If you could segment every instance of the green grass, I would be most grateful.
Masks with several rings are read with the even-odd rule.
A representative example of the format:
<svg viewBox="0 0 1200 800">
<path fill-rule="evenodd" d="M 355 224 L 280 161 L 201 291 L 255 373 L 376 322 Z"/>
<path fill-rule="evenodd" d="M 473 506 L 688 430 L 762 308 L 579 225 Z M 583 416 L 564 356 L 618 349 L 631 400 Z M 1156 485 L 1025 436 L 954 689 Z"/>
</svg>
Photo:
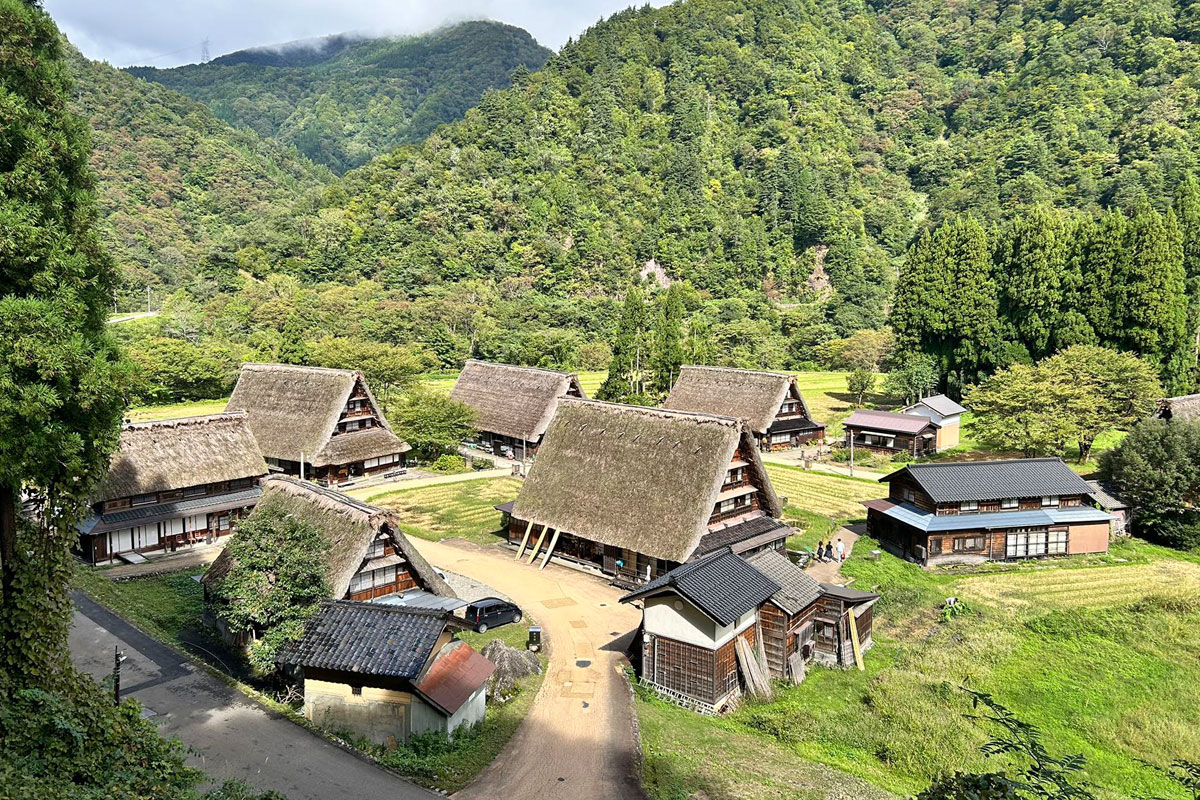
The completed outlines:
<svg viewBox="0 0 1200 800">
<path fill-rule="evenodd" d="M 370 503 L 400 511 L 401 530 L 406 534 L 434 541 L 444 538 L 457 537 L 483 544 L 493 543 L 498 540 L 494 534 L 501 529 L 501 514 L 492 507 L 513 500 L 519 492 L 521 481 L 511 478 L 494 478 L 439 484 L 412 489 L 403 489 L 370 497 Z"/>
<path fill-rule="evenodd" d="M 979 570 L 923 570 L 884 553 L 877 562 L 865 557 L 877 544 L 864 538 L 842 570 L 862 589 L 876 588 L 882 595 L 875 614 L 875 647 L 866 656 L 866 672 L 813 669 L 802 686 L 783 688 L 773 703 L 748 702 L 726 718 L 712 722 L 640 699 L 637 705 L 654 797 L 682 797 L 707 785 L 722 790 L 711 796 L 776 799 L 794 778 L 766 769 L 740 783 L 721 780 L 734 754 L 747 749 L 763 764 L 786 765 L 786 756 L 843 770 L 897 795 L 919 792 L 939 771 L 998 769 L 1004 762 L 985 759 L 978 749 L 990 732 L 968 718 L 967 697 L 956 688 L 964 682 L 991 693 L 1023 719 L 1038 726 L 1052 754 L 1083 753 L 1099 800 L 1145 796 L 1186 797 L 1141 760 L 1161 764 L 1200 753 L 1200 571 L 1196 554 L 1180 554 L 1135 540 L 1115 544 L 1111 556 L 992 566 Z M 940 623 L 937 607 L 949 596 L 962 597 L 972 613 Z M 806 797 L 804 775 L 794 779 Z M 685 753 L 683 738 L 698 745 Z"/>
<path fill-rule="evenodd" d="M 198 630 L 202 629 L 203 595 L 202 586 L 192 577 L 200 573 L 199 569 L 121 580 L 111 580 L 100 571 L 87 567 L 79 567 L 75 573 L 74 584 L 98 602 L 160 639 L 168 641 L 177 641 L 184 630 Z"/>
<path fill-rule="evenodd" d="M 818 471 L 809 471 L 798 467 L 770 463 L 765 466 L 776 493 L 788 500 L 788 508 L 820 514 L 838 519 L 865 519 L 866 511 L 860 502 L 887 496 L 887 486 L 872 479 L 856 478 Z"/>
<path fill-rule="evenodd" d="M 155 406 L 147 406 L 130 408 L 126 413 L 126 417 L 135 422 L 168 419 L 191 416 L 197 416 L 221 413 L 225 410 L 228 399 L 194 401 Z"/>
</svg>

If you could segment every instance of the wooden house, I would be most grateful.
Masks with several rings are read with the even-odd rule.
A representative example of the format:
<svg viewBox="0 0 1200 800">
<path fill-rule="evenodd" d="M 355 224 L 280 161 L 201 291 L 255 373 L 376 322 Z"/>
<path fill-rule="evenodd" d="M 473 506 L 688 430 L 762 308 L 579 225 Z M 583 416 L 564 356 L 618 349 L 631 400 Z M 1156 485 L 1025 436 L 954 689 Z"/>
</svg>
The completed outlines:
<svg viewBox="0 0 1200 800">
<path fill-rule="evenodd" d="M 331 600 L 370 601 L 413 593 L 440 598 L 455 598 L 453 591 L 399 529 L 395 512 L 366 504 L 333 490 L 291 477 L 275 475 L 262 480 L 262 496 L 255 510 L 259 515 L 281 511 L 311 525 L 329 541 L 329 547 L 324 556 L 327 581 L 331 590 Z M 206 599 L 211 604 L 216 601 L 214 591 L 229 573 L 235 562 L 227 549 L 212 564 L 201 580 Z M 221 630 L 228 639 L 242 641 L 253 637 L 254 632 Z M 208 622 L 220 629 L 218 614 L 211 614 Z"/>
<path fill-rule="evenodd" d="M 721 711 L 740 695 L 747 684 L 747 671 L 764 667 L 771 678 L 803 680 L 804 664 L 811 660 L 832 666 L 854 665 L 871 646 L 871 609 L 879 595 L 819 583 L 775 550 L 761 551 L 744 558 L 724 549 L 677 567 L 622 598 L 622 602 L 641 602 L 643 610 L 638 674 L 641 681 L 666 698 L 707 714 Z M 854 627 L 859 645 L 858 656 L 854 654 Z"/>
<path fill-rule="evenodd" d="M 843 423 L 845 446 L 863 450 L 868 450 L 890 454 L 906 452 L 917 458 L 930 455 L 938 451 L 938 425 L 927 416 L 859 409 L 853 412 Z"/>
<path fill-rule="evenodd" d="M 902 410 L 903 414 L 927 417 L 936 426 L 935 443 L 935 451 L 940 452 L 959 445 L 962 414 L 968 412 L 966 408 L 944 395 L 940 394 L 924 398 Z"/>
<path fill-rule="evenodd" d="M 1125 536 L 1129 534 L 1129 527 L 1133 510 L 1130 504 L 1122 499 L 1116 489 L 1108 481 L 1087 481 L 1092 490 L 1091 497 L 1091 504 L 1113 516 L 1113 536 Z"/>
<path fill-rule="evenodd" d="M 706 413 L 745 419 L 763 450 L 776 450 L 792 448 L 824 439 L 825 425 L 813 420 L 794 376 L 784 373 L 701 366 L 684 366 L 662 407 L 667 409 Z"/>
<path fill-rule="evenodd" d="M 543 566 L 551 556 L 596 569 L 622 585 L 633 586 L 649 581 L 694 557 L 728 547 L 741 554 L 769 548 L 782 549 L 791 529 L 777 520 L 782 510 L 759 456 L 754 435 L 742 420 L 727 417 L 564 398 L 544 438 L 537 461 L 509 513 L 508 538 L 530 562 L 541 556 Z"/>
<path fill-rule="evenodd" d="M 211 541 L 232 531 L 238 517 L 252 509 L 262 493 L 258 483 L 268 470 L 243 414 L 224 414 L 125 424 L 107 474 L 94 494 L 90 513 L 79 526 L 78 553 L 91 564 L 107 564 L 116 559 L 138 561 L 141 554 L 169 551 Z"/>
<path fill-rule="evenodd" d="M 382 746 L 406 741 L 413 734 L 433 732 L 451 736 L 460 728 L 484 721 L 487 680 L 496 666 L 454 635 L 466 624 L 444 611 L 329 600 L 308 623 L 302 638 L 281 648 L 277 663 L 299 672 L 303 679 L 305 716 L 315 724 L 332 731 L 350 731 Z"/>
<path fill-rule="evenodd" d="M 544 369 L 468 360 L 452 389 L 451 398 L 470 407 L 475 414 L 475 427 L 479 434 L 477 442 L 489 452 L 506 455 L 523 461 L 536 453 L 543 437 L 555 413 L 559 399 L 567 397 L 586 398 L 577 377 L 569 373 Z"/>
<path fill-rule="evenodd" d="M 242 369 L 226 410 L 245 412 L 252 431 L 272 472 L 295 475 L 330 484 L 403 468 L 409 445 L 399 439 L 390 427 L 361 372 L 346 370 L 276 364 L 245 364 Z"/>
<path fill-rule="evenodd" d="M 1059 458 L 1031 458 L 999 461 L 914 463 L 881 479 L 889 485 L 888 499 L 866 501 L 870 535 L 901 555 L 926 566 L 1103 552 L 1108 549 L 1112 515 L 1087 504 L 1094 490 Z"/>
</svg>

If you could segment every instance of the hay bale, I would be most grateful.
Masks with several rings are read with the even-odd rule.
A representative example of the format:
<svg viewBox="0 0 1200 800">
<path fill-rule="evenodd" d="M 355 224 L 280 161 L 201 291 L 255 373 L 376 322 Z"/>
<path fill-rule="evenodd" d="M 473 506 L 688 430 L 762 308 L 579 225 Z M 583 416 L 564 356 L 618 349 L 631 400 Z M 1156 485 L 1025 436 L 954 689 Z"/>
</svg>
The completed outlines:
<svg viewBox="0 0 1200 800">
<path fill-rule="evenodd" d="M 527 650 L 520 650 L 509 646 L 499 640 L 493 640 L 482 649 L 481 654 L 497 667 L 487 682 L 487 695 L 497 702 L 505 703 L 514 695 L 517 682 L 527 676 L 542 672 L 542 663 L 536 654 Z"/>
</svg>

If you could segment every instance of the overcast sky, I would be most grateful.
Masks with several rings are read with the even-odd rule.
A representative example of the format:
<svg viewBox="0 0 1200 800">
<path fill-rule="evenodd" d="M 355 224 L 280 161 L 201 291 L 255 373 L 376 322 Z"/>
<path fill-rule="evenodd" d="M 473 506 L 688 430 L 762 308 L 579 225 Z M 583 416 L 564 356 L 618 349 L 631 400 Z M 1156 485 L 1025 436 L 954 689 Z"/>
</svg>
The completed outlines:
<svg viewBox="0 0 1200 800">
<path fill-rule="evenodd" d="M 202 40 L 208 39 L 211 57 L 250 47 L 345 32 L 396 34 L 424 32 L 446 23 L 472 19 L 492 19 L 525 28 L 544 46 L 555 49 L 600 19 L 633 4 L 633 0 L 44 0 L 44 5 L 70 40 L 88 57 L 120 66 L 138 65 L 173 66 L 200 61 Z M 652 5 L 664 5 L 665 0 L 655 0 Z"/>
</svg>

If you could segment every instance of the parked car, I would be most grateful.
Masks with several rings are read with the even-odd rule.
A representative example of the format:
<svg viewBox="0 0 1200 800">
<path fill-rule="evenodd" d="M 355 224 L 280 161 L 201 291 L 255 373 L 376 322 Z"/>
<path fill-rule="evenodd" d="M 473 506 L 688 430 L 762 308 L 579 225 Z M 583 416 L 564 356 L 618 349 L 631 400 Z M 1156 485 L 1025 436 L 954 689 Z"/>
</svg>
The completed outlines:
<svg viewBox="0 0 1200 800">
<path fill-rule="evenodd" d="M 511 623 L 520 623 L 523 617 L 521 609 L 516 605 L 498 598 L 485 598 L 470 604 L 466 609 L 465 620 L 477 633 L 485 633 L 487 630 Z"/>
</svg>

